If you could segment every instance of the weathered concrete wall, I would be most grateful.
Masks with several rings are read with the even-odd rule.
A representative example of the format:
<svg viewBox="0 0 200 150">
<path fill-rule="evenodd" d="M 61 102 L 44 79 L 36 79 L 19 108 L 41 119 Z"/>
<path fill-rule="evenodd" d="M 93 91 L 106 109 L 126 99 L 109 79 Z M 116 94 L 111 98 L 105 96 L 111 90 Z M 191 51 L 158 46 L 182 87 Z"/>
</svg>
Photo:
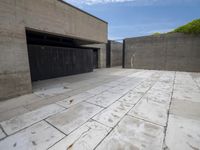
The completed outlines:
<svg viewBox="0 0 200 150">
<path fill-rule="evenodd" d="M 134 38 L 125 39 L 124 42 L 124 67 L 127 68 L 150 69 L 166 70 L 187 71 L 199 72 L 200 70 L 200 36 L 198 35 L 187 35 L 179 33 L 172 33 L 170 34 L 166 34 L 150 36 Z"/>
<path fill-rule="evenodd" d="M 109 41 L 110 47 L 109 45 L 110 49 L 110 58 L 111 56 L 110 60 L 111 59 L 110 63 L 111 67 L 118 66 L 122 66 L 122 56 L 123 44 L 119 42 L 113 41 Z"/>
<path fill-rule="evenodd" d="M 25 29 L 26 28 L 37 30 L 49 33 L 81 39 L 99 43 L 107 43 L 107 23 L 83 12 L 71 6 L 57 0 L 1 0 L 0 3 L 0 100 L 5 99 L 26 93 L 31 92 L 31 82 L 27 49 Z"/>
</svg>

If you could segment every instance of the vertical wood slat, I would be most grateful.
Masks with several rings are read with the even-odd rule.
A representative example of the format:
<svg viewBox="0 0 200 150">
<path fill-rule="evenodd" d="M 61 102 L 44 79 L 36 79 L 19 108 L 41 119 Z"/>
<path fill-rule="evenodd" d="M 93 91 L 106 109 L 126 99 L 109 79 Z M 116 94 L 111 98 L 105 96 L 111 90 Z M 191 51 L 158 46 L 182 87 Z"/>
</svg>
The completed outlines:
<svg viewBox="0 0 200 150">
<path fill-rule="evenodd" d="M 40 45 L 28 45 L 29 62 L 30 66 L 31 75 L 32 81 L 42 80 L 47 79 L 64 76 L 82 73 L 91 72 L 93 71 L 93 65 L 94 67 L 93 58 L 93 50 L 91 49 L 72 48 L 62 47 L 42 46 Z"/>
</svg>

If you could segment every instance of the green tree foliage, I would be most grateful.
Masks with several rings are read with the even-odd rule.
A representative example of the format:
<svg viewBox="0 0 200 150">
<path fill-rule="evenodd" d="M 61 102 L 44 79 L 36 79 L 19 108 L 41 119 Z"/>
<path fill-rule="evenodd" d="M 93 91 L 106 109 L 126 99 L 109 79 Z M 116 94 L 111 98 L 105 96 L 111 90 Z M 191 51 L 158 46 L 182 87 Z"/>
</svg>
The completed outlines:
<svg viewBox="0 0 200 150">
<path fill-rule="evenodd" d="M 197 20 L 194 20 L 191 22 L 187 24 L 180 27 L 179 27 L 172 32 L 176 32 L 190 34 L 200 34 L 200 19 L 195 19 Z"/>
</svg>

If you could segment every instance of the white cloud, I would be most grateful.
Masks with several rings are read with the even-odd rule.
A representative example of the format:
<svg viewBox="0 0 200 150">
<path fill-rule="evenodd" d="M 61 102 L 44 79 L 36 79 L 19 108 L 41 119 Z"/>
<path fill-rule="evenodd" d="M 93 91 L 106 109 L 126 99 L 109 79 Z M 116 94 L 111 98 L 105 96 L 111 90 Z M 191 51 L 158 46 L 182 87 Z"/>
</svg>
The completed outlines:
<svg viewBox="0 0 200 150">
<path fill-rule="evenodd" d="M 75 6 L 80 6 L 84 4 L 89 5 L 101 4 L 114 3 L 132 2 L 133 2 L 132 5 L 152 5 L 156 4 L 163 5 L 167 4 L 184 3 L 188 3 L 197 2 L 200 0 L 64 0 L 64 1 L 77 5 Z"/>
<path fill-rule="evenodd" d="M 186 3 L 190 4 L 191 3 L 197 2 L 200 0 L 63 0 L 69 3 L 73 4 L 77 6 L 82 7 L 82 5 L 89 5 L 102 4 L 115 3 L 132 2 L 133 2 L 132 5 L 138 5 L 142 6 L 147 5 L 152 5 L 156 4 L 160 5 L 173 4 L 179 3 L 178 4 L 182 3 Z"/>
<path fill-rule="evenodd" d="M 113 3 L 122 2 L 126 2 L 137 1 L 135 0 L 85 0 L 85 3 L 89 5 L 95 4 L 104 3 L 104 4 L 107 3 Z M 83 2 L 83 1 L 82 0 L 82 2 Z"/>
<path fill-rule="evenodd" d="M 64 1 L 75 3 L 91 5 L 98 4 L 115 3 L 124 2 L 129 2 L 138 1 L 136 0 L 66 0 Z"/>
</svg>

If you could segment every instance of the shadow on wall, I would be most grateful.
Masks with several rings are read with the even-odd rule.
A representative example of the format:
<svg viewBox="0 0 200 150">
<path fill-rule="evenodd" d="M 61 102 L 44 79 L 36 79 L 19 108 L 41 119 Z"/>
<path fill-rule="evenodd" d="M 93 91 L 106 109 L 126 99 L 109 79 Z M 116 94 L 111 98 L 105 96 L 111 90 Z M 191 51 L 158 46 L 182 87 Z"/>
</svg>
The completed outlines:
<svg viewBox="0 0 200 150">
<path fill-rule="evenodd" d="M 122 60 L 123 48 L 123 44 L 121 42 L 113 41 L 109 40 L 107 44 L 107 50 L 106 65 L 108 68 L 111 67 L 122 66 Z"/>
</svg>

